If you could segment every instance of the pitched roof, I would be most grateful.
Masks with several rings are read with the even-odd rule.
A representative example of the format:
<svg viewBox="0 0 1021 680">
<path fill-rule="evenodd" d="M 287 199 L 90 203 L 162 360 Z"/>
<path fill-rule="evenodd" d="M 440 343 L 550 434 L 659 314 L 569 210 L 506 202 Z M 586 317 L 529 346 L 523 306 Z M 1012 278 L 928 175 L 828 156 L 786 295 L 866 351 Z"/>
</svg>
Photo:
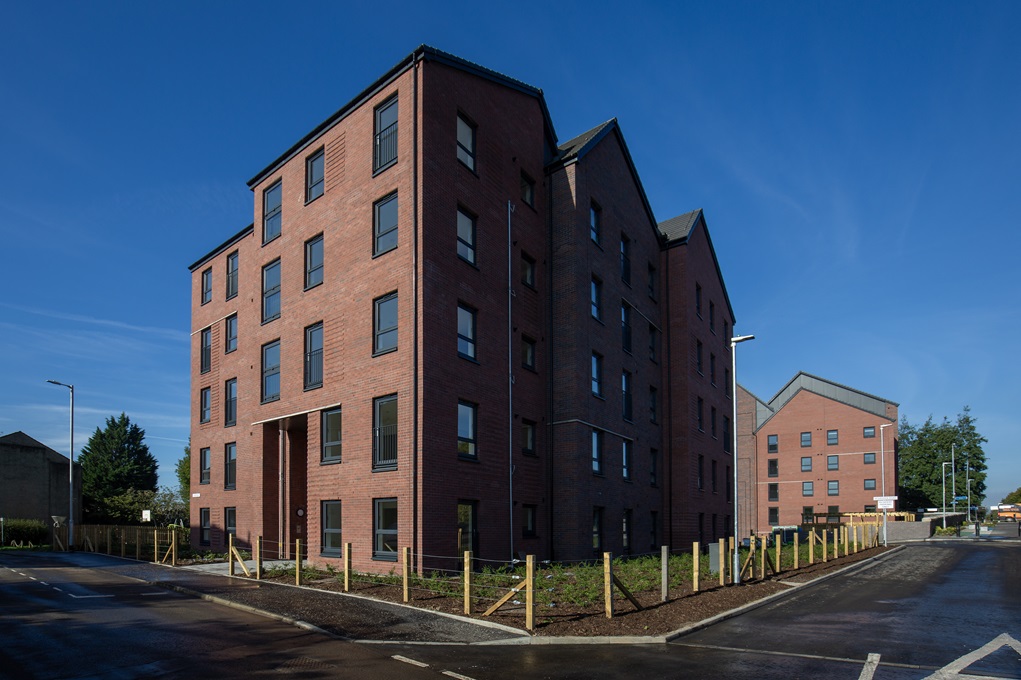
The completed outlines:
<svg viewBox="0 0 1021 680">
<path fill-rule="evenodd" d="M 665 240 L 667 248 L 685 245 L 698 226 L 702 226 L 709 249 L 730 315 L 736 326 L 737 318 L 727 291 L 726 285 L 705 219 L 703 209 L 696 209 L 660 223 L 657 228 Z"/>
<path fill-rule="evenodd" d="M 3 444 L 25 448 L 34 448 L 47 449 L 50 448 L 21 431 L 18 431 L 7 435 L 0 437 L 0 444 Z"/>
<path fill-rule="evenodd" d="M 702 209 L 700 208 L 662 222 L 658 226 L 659 230 L 666 238 L 669 242 L 681 239 L 686 240 L 697 222 L 699 217 L 702 213 Z"/>
<path fill-rule="evenodd" d="M 579 135 L 559 146 L 557 155 L 553 162 L 564 164 L 570 160 L 580 159 L 617 124 L 617 119 L 613 118 Z"/>
<path fill-rule="evenodd" d="M 899 406 L 898 403 L 859 390 L 800 370 L 790 381 L 786 384 L 767 402 L 761 402 L 767 409 L 757 409 L 755 430 L 760 428 L 800 392 L 807 391 L 832 400 L 873 414 L 887 419 L 886 405 Z"/>
</svg>

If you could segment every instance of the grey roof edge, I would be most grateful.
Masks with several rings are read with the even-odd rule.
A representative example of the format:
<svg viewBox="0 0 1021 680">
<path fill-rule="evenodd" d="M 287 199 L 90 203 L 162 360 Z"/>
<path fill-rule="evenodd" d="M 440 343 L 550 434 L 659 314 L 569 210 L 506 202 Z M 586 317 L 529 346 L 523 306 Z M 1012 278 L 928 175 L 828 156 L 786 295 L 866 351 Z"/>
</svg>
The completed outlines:
<svg viewBox="0 0 1021 680">
<path fill-rule="evenodd" d="M 881 401 L 899 408 L 900 404 L 880 396 L 869 393 L 805 371 L 798 371 L 768 402 L 772 408 L 779 410 L 773 403 L 787 388 L 804 376 L 805 377 L 827 383 L 835 387 L 862 395 L 866 397 Z"/>
<path fill-rule="evenodd" d="M 563 147 L 575 141 L 591 136 L 574 150 L 569 150 L 563 155 L 559 155 L 546 166 L 547 173 L 579 161 L 608 136 L 611 132 L 614 133 L 621 148 L 630 173 L 652 228 L 661 244 L 662 239 L 655 216 L 618 121 L 617 118 L 613 118 L 569 140 Z"/>
<path fill-rule="evenodd" d="M 557 144 L 555 129 L 542 90 L 488 68 L 428 45 L 422 44 L 307 134 L 247 182 L 250 189 L 274 172 L 282 165 L 311 145 L 323 134 L 402 74 L 420 60 L 431 60 L 489 80 L 537 98 L 543 115 L 551 146 L 555 148 Z"/>
<path fill-rule="evenodd" d="M 193 272 L 211 259 L 240 241 L 248 235 L 254 232 L 254 223 L 247 226 L 188 267 L 189 271 Z"/>
<path fill-rule="evenodd" d="M 805 386 L 800 386 L 785 400 L 779 403 L 778 398 L 797 381 L 804 377 L 823 382 L 842 390 L 850 392 L 894 406 L 899 408 L 899 403 L 868 393 L 804 371 L 800 371 L 790 380 L 767 402 L 761 402 L 773 413 L 753 428 L 753 432 L 758 432 L 790 402 L 798 394 L 805 391 L 859 410 L 865 410 L 859 405 L 827 395 L 822 394 Z M 886 417 L 876 413 L 877 417 Z"/>
<path fill-rule="evenodd" d="M 685 213 L 677 217 L 681 217 L 697 212 L 698 214 L 691 227 L 686 235 L 667 242 L 664 246 L 665 249 L 686 245 L 691 235 L 700 225 L 704 231 L 714 265 L 730 314 L 736 327 L 737 320 L 722 271 L 705 217 L 703 209 L 699 209 Z M 657 223 L 657 230 L 663 233 Z"/>
</svg>

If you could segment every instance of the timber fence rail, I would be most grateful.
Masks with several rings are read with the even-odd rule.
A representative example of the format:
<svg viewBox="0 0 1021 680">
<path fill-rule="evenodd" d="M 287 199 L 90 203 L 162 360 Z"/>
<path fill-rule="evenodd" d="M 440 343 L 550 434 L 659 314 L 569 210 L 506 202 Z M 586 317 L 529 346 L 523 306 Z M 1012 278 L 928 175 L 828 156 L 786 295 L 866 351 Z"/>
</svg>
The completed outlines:
<svg viewBox="0 0 1021 680">
<path fill-rule="evenodd" d="M 99 553 L 143 561 L 149 561 L 177 566 L 180 553 L 189 549 L 189 529 L 175 525 L 163 527 L 122 525 L 79 525 L 74 526 L 74 548 L 79 551 Z M 54 549 L 67 550 L 67 526 L 54 528 Z"/>
</svg>

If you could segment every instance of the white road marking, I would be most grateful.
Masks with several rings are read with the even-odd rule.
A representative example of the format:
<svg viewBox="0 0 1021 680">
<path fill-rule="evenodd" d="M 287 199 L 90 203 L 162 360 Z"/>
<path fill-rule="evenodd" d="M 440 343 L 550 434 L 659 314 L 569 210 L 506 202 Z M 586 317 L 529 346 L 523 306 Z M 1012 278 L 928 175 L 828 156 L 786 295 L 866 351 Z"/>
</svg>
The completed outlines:
<svg viewBox="0 0 1021 680">
<path fill-rule="evenodd" d="M 428 664 L 412 659 L 399 655 L 394 655 L 390 658 L 406 663 L 420 667 L 428 667 Z"/>
<path fill-rule="evenodd" d="M 115 596 L 111 595 L 95 595 L 81 596 L 70 594 L 71 597 L 77 599 L 86 599 L 107 598 L 111 598 Z"/>
<path fill-rule="evenodd" d="M 39 580 L 34 577 L 29 576 L 30 579 L 34 581 L 36 581 Z"/>
<path fill-rule="evenodd" d="M 972 664 L 1006 646 L 1012 648 L 1021 656 L 1021 643 L 1008 634 L 1004 633 L 995 638 L 985 645 L 953 661 L 923 680 L 959 680 L 970 677 L 960 673 Z"/>
<path fill-rule="evenodd" d="M 451 671 L 444 670 L 446 671 L 442 671 L 442 674 L 456 679 L 457 680 L 475 680 L 474 678 Z"/>
<path fill-rule="evenodd" d="M 880 654 L 869 653 L 865 664 L 863 667 L 858 680 L 872 680 L 874 674 L 878 666 L 880 658 Z"/>
</svg>

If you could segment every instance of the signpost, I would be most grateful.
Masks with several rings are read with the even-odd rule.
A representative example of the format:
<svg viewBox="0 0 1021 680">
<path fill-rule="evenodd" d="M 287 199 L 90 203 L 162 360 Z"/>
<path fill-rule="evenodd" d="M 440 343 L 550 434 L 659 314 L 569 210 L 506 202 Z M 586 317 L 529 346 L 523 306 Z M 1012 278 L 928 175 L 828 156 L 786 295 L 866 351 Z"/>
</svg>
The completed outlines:
<svg viewBox="0 0 1021 680">
<path fill-rule="evenodd" d="M 883 511 L 883 539 L 884 547 L 887 547 L 887 510 L 892 510 L 895 506 L 895 501 L 898 500 L 898 496 L 881 496 L 872 498 L 877 502 L 877 508 L 882 509 Z"/>
</svg>

